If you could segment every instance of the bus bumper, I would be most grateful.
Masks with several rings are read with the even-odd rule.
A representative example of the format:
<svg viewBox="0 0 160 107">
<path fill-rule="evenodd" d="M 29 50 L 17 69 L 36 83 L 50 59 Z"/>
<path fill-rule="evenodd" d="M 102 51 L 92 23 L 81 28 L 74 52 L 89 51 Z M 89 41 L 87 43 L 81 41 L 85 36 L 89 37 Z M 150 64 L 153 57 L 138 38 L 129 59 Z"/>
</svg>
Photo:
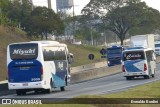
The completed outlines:
<svg viewBox="0 0 160 107">
<path fill-rule="evenodd" d="M 31 82 L 17 83 L 8 83 L 8 88 L 9 90 L 20 89 L 36 89 L 45 88 L 45 85 L 43 81 L 39 81 L 41 82 Z"/>
<path fill-rule="evenodd" d="M 144 76 L 149 74 L 146 72 L 124 72 L 123 75 L 125 77 L 132 76 L 136 76 L 134 77 L 138 76 L 136 77 L 140 76 Z"/>
</svg>

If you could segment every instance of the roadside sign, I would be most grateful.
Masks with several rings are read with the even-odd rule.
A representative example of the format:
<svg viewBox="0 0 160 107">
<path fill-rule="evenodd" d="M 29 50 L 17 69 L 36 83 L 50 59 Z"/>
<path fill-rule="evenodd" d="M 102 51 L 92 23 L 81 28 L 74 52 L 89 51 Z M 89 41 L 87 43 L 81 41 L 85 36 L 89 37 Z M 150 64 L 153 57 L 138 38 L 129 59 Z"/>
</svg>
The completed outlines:
<svg viewBox="0 0 160 107">
<path fill-rule="evenodd" d="M 106 51 L 103 47 L 100 51 L 101 54 L 104 55 L 106 54 Z"/>
<path fill-rule="evenodd" d="M 89 54 L 88 57 L 91 61 L 92 60 L 94 59 L 94 54 Z"/>
</svg>

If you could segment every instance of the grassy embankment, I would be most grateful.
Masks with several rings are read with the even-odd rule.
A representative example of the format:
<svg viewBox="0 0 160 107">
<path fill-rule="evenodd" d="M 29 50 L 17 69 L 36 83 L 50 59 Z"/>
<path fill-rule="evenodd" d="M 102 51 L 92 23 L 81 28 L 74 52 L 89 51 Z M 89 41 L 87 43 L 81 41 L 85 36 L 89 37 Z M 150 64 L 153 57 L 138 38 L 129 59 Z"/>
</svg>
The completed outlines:
<svg viewBox="0 0 160 107">
<path fill-rule="evenodd" d="M 27 39 L 25 35 L 26 35 L 25 32 L 24 32 L 19 29 L 15 29 L 7 27 L 4 27 L 0 26 L 0 81 L 3 80 L 5 80 L 7 76 L 6 77 L 7 73 L 6 61 L 7 45 L 11 43 L 18 42 L 29 41 L 29 39 Z"/>
<path fill-rule="evenodd" d="M 0 26 L 0 63 L 1 61 L 0 66 L 0 81 L 5 80 L 7 78 L 7 74 L 6 59 L 6 53 L 7 45 L 11 43 L 18 42 L 31 41 L 31 39 L 27 38 L 26 33 L 19 29 L 16 29 L 5 27 Z M 101 61 L 100 55 L 99 51 L 101 48 L 90 46 L 79 46 L 75 45 L 67 44 L 70 52 L 74 54 L 74 61 L 72 65 L 73 66 L 77 66 L 87 64 L 92 62 L 88 59 L 88 55 L 91 53 L 93 53 L 95 56 L 95 60 L 93 62 Z"/>
</svg>

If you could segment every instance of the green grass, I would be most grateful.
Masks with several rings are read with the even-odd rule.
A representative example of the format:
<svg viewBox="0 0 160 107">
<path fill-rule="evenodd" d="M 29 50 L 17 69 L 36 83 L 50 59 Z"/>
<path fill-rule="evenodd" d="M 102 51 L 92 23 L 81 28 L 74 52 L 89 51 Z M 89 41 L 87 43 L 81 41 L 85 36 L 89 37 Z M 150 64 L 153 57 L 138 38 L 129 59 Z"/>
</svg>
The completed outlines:
<svg viewBox="0 0 160 107">
<path fill-rule="evenodd" d="M 69 51 L 74 54 L 74 61 L 72 65 L 74 67 L 75 66 L 84 65 L 90 63 L 98 62 L 104 60 L 102 59 L 101 58 L 101 54 L 99 52 L 101 48 L 94 46 L 87 46 L 83 45 L 77 46 L 79 45 L 74 45 L 70 44 L 69 46 L 68 44 Z M 93 61 L 88 59 L 88 55 L 92 53 L 93 55 L 94 53 L 94 57 L 95 56 Z"/>
<path fill-rule="evenodd" d="M 141 86 L 138 86 L 134 88 L 129 89 L 126 91 L 121 92 L 117 93 L 108 94 L 104 95 L 84 95 L 77 97 L 80 98 L 101 98 L 103 99 L 108 98 L 109 100 L 113 100 L 110 98 L 132 98 L 130 99 L 135 98 L 160 98 L 160 81 L 156 81 L 156 82 L 149 83 Z M 104 107 L 108 106 L 111 107 L 109 106 L 114 107 L 138 107 L 136 106 L 141 107 L 159 107 L 160 105 L 158 104 L 141 104 L 140 106 L 137 104 L 117 104 L 119 105 L 114 104 L 111 106 L 110 104 L 110 106 L 107 104 L 98 104 L 95 106 L 100 107 Z M 73 101 L 74 103 L 74 98 L 70 101 Z M 97 100 L 93 101 L 96 102 L 96 101 Z M 119 102 L 118 99 L 117 101 Z"/>
</svg>

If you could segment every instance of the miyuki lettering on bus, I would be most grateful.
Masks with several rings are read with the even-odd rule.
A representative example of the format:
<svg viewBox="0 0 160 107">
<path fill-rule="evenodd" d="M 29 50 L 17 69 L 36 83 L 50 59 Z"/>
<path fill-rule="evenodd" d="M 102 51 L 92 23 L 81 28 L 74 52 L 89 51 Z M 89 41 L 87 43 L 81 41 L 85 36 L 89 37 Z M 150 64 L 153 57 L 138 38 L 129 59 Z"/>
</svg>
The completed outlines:
<svg viewBox="0 0 160 107">
<path fill-rule="evenodd" d="M 14 54 L 27 55 L 31 55 L 35 54 L 35 49 L 21 50 L 23 49 L 16 49 L 13 51 L 13 55 Z"/>
</svg>

